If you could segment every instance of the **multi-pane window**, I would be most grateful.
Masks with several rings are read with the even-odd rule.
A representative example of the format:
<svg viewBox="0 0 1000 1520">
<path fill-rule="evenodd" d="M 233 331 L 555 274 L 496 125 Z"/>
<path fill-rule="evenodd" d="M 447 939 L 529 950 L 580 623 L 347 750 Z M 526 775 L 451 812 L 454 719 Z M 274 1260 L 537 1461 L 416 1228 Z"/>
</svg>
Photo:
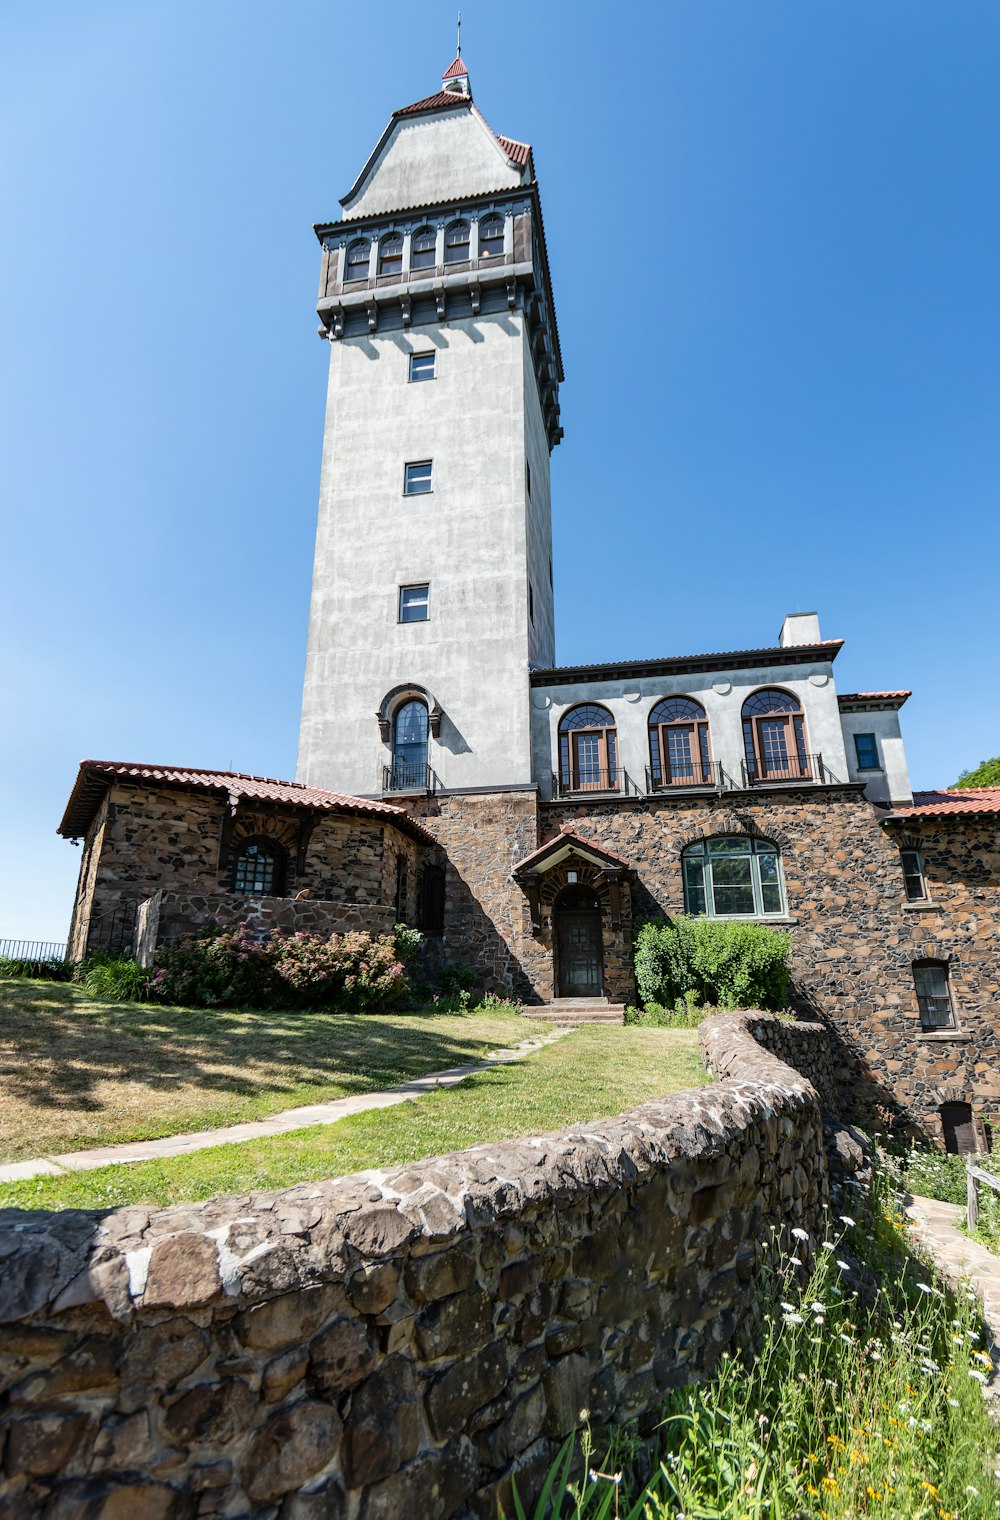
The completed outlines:
<svg viewBox="0 0 1000 1520">
<path fill-rule="evenodd" d="M 781 916 L 784 911 L 784 894 L 779 852 L 770 841 L 744 836 L 720 836 L 688 846 L 683 853 L 685 912 L 691 916 L 748 917 Z"/>
<path fill-rule="evenodd" d="M 402 623 L 429 620 L 429 583 L 400 587 L 398 620 Z"/>
<path fill-rule="evenodd" d="M 470 254 L 470 223 L 464 220 L 453 222 L 445 231 L 445 264 L 468 261 Z"/>
<path fill-rule="evenodd" d="M 922 1028 L 930 1030 L 953 1027 L 955 1022 L 950 990 L 947 964 L 939 961 L 926 960 L 913 963 L 913 975 Z"/>
<path fill-rule="evenodd" d="M 428 353 L 411 354 L 409 360 L 409 382 L 414 382 L 435 379 L 436 352 L 432 351 Z"/>
<path fill-rule="evenodd" d="M 920 851 L 916 849 L 902 849 L 901 859 L 906 895 L 908 901 L 919 901 L 927 898 L 927 888 L 923 862 Z"/>
<path fill-rule="evenodd" d="M 276 895 L 279 887 L 279 860 L 275 849 L 260 841 L 251 841 L 243 846 L 236 859 L 233 883 L 233 892 L 245 895 Z"/>
<path fill-rule="evenodd" d="M 617 753 L 617 737 L 615 720 L 611 711 L 599 704 L 585 704 L 572 709 L 560 719 L 559 732 L 561 785 L 565 791 L 618 790 L 620 781 Z"/>
<path fill-rule="evenodd" d="M 350 245 L 347 251 L 345 281 L 367 280 L 369 275 L 370 253 L 371 244 L 366 240 L 359 240 Z"/>
<path fill-rule="evenodd" d="M 810 758 L 807 752 L 804 719 L 799 702 L 790 694 L 779 689 L 762 689 L 752 694 L 743 704 L 742 715 L 747 776 L 750 781 L 769 781 L 810 778 L 811 774 Z"/>
<path fill-rule="evenodd" d="M 432 460 L 407 463 L 404 468 L 404 495 L 426 494 L 432 491 Z"/>
<path fill-rule="evenodd" d="M 658 789 L 673 786 L 708 784 L 713 780 L 707 716 L 702 706 L 689 697 L 674 697 L 663 700 L 654 707 L 648 720 L 652 787 Z"/>
<path fill-rule="evenodd" d="M 399 276 L 402 270 L 403 250 L 403 237 L 398 234 L 393 234 L 382 239 L 379 246 L 377 271 L 380 277 L 393 276 Z"/>
<path fill-rule="evenodd" d="M 427 779 L 428 734 L 429 726 L 427 709 L 423 702 L 413 698 L 401 706 L 395 715 L 393 733 L 392 787 L 396 788 L 423 787 Z"/>
<path fill-rule="evenodd" d="M 437 236 L 435 230 L 430 227 L 423 227 L 412 235 L 411 242 L 410 269 L 433 268 L 436 263 L 436 242 Z"/>
<path fill-rule="evenodd" d="M 480 223 L 479 236 L 479 251 L 480 257 L 492 258 L 502 256 L 504 249 L 504 222 L 499 216 L 491 216 L 486 218 Z"/>
<path fill-rule="evenodd" d="M 857 766 L 858 770 L 876 770 L 881 769 L 876 737 L 875 733 L 856 733 L 854 738 Z"/>
</svg>

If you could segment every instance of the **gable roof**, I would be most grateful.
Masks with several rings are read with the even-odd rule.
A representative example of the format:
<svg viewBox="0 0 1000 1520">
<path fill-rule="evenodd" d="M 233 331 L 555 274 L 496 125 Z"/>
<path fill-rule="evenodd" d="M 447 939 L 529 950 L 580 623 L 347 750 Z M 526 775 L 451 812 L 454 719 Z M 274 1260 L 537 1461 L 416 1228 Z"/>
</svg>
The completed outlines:
<svg viewBox="0 0 1000 1520">
<path fill-rule="evenodd" d="M 350 796 L 291 782 L 226 771 L 212 771 L 186 767 L 168 767 L 122 762 L 87 760 L 80 763 L 78 775 L 57 832 L 65 838 L 83 838 L 114 780 L 137 782 L 189 791 L 209 792 L 235 800 L 251 799 L 339 814 L 382 818 L 421 842 L 433 843 L 433 836 L 405 811 L 390 804 Z"/>
<path fill-rule="evenodd" d="M 515 864 L 511 873 L 515 881 L 523 876 L 543 874 L 571 854 L 576 854 L 603 867 L 632 870 L 631 862 L 616 852 L 575 832 L 570 825 L 563 825 L 560 833 Z"/>
<path fill-rule="evenodd" d="M 1000 787 L 981 788 L 951 788 L 934 791 L 913 792 L 913 807 L 901 808 L 897 805 L 884 821 L 907 822 L 916 818 L 943 818 L 955 816 L 984 815 L 1000 815 Z"/>
<path fill-rule="evenodd" d="M 468 71 L 459 54 L 441 77 L 445 80 L 469 75 Z"/>
</svg>

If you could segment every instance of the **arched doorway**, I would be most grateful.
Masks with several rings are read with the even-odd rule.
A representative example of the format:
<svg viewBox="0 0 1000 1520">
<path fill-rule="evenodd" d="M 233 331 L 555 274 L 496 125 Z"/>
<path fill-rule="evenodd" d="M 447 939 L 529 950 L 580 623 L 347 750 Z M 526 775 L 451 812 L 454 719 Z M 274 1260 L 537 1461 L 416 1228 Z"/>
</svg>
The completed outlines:
<svg viewBox="0 0 1000 1520">
<path fill-rule="evenodd" d="M 597 897 L 593 890 L 583 887 L 571 887 L 559 895 L 553 910 L 557 959 L 556 965 L 558 997 L 602 997 L 604 989 L 602 916 Z"/>
</svg>

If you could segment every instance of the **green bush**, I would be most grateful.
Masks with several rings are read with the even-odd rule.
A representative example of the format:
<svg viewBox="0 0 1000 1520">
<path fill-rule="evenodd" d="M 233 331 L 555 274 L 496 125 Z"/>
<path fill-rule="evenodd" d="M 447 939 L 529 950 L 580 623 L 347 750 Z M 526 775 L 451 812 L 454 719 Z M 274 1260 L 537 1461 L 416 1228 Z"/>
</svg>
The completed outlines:
<svg viewBox="0 0 1000 1520">
<path fill-rule="evenodd" d="M 9 978 L 25 978 L 67 982 L 73 979 L 74 971 L 74 963 L 66 960 L 34 959 L 18 957 L 0 957 L 0 979 Z"/>
<path fill-rule="evenodd" d="M 147 999 L 151 973 L 149 968 L 141 966 L 131 959 L 101 955 L 90 958 L 79 966 L 76 979 L 80 981 L 88 994 L 95 998 L 108 1001 L 141 1001 Z"/>
<path fill-rule="evenodd" d="M 696 1007 L 693 1001 L 693 995 L 689 994 L 688 1000 L 678 999 L 671 1010 L 655 1002 L 649 1002 L 641 1008 L 629 1007 L 625 1008 L 624 1021 L 626 1025 L 683 1029 L 697 1028 L 711 1014 L 720 1010 L 709 1006 Z"/>
<path fill-rule="evenodd" d="M 723 1009 L 756 1008 L 778 1011 L 788 1000 L 790 935 L 759 923 L 678 917 L 668 920 L 650 920 L 640 925 L 636 936 L 635 966 L 638 989 L 643 1003 L 674 1007 L 679 999 L 683 1005 L 714 1004 Z"/>
</svg>

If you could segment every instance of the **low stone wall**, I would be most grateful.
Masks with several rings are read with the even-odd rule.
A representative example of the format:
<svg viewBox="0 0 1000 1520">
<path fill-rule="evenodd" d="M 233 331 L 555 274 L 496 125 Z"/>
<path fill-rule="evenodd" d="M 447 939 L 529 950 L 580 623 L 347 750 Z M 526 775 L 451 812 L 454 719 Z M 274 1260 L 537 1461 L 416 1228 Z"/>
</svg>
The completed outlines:
<svg viewBox="0 0 1000 1520">
<path fill-rule="evenodd" d="M 302 932 L 327 936 L 361 929 L 375 935 L 391 933 L 396 918 L 393 907 L 339 902 L 318 899 L 193 893 L 163 890 L 138 905 L 134 953 L 140 964 L 150 965 L 157 944 L 183 939 L 210 922 L 228 931 L 244 925 L 255 934 Z"/>
<path fill-rule="evenodd" d="M 854 1087 L 858 1078 L 857 1067 L 843 1047 L 836 1033 L 820 1023 L 784 1020 L 766 1016 L 751 1016 L 748 1028 L 757 1043 L 808 1079 L 817 1092 L 824 1114 L 830 1117 L 849 1116 L 854 1104 Z"/>
<path fill-rule="evenodd" d="M 0 1211 L 0 1515 L 174 1520 L 197 1515 L 374 1520 L 417 1515 L 494 1518 L 514 1479 L 529 1496 L 585 1406 L 596 1423 L 651 1420 L 666 1389 L 710 1373 L 721 1351 L 740 1338 L 763 1263 L 771 1251 L 788 1247 L 791 1227 L 819 1231 L 828 1192 L 820 1109 L 814 1087 L 763 1046 L 782 1037 L 764 1015 L 730 1015 L 707 1021 L 701 1038 L 708 1065 L 727 1080 L 554 1136 L 486 1145 L 401 1168 L 198 1205 L 55 1214 Z M 795 1026 L 800 1051 L 825 1032 Z"/>
</svg>

